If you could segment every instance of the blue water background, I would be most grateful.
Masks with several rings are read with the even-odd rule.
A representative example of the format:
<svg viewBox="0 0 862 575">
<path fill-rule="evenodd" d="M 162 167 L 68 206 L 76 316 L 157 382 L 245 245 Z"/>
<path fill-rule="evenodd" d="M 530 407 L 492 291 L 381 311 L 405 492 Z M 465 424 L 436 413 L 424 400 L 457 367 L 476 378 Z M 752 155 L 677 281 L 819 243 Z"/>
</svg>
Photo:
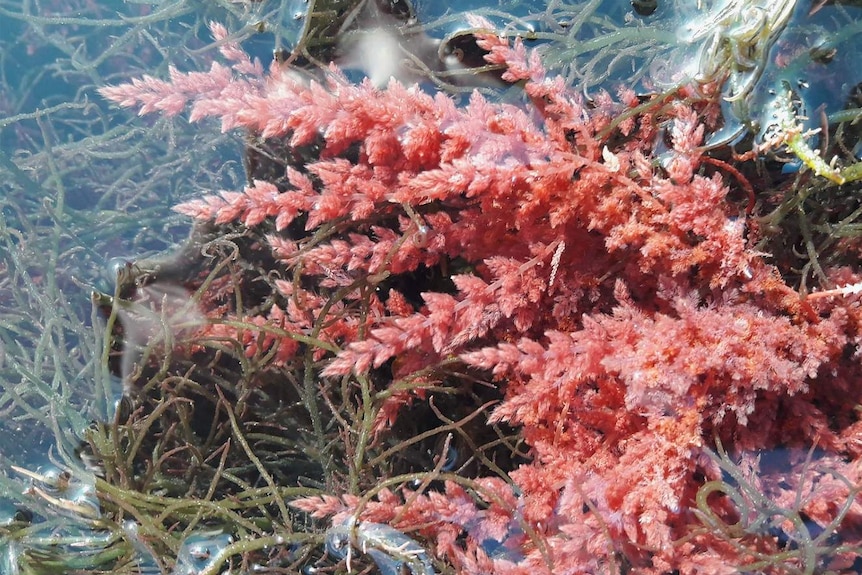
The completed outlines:
<svg viewBox="0 0 862 575">
<path fill-rule="evenodd" d="M 102 358 L 105 346 L 103 317 L 90 301 L 93 291 L 113 294 L 117 261 L 132 261 L 171 250 L 189 234 L 190 222 L 170 209 L 179 202 L 207 191 L 240 188 L 244 182 L 241 135 L 221 133 L 215 122 L 192 126 L 184 119 L 140 118 L 107 102 L 96 93 L 96 88 L 148 74 L 165 77 L 169 64 L 187 70 L 208 68 L 215 52 L 203 16 L 236 24 L 243 14 L 187 2 L 145 3 L 66 1 L 36 3 L 14 0 L 0 3 L 0 321 L 0 523 L 5 521 L 30 500 L 24 492 L 31 480 L 11 466 L 50 476 L 62 469 L 88 473 L 76 452 L 88 425 L 95 421 L 111 421 L 123 384 L 109 372 Z"/>
</svg>

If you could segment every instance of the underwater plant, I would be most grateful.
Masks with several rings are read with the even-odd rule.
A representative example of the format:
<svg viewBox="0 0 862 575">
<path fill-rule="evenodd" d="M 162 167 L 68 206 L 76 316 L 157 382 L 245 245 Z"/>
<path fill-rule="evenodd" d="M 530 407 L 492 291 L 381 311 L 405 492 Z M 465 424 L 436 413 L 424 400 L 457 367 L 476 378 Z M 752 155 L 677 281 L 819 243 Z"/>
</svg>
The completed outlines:
<svg viewBox="0 0 862 575">
<path fill-rule="evenodd" d="M 538 53 L 495 34 L 490 23 L 474 20 L 474 35 L 487 63 L 502 68 L 502 81 L 523 87 L 521 101 L 497 102 L 476 92 L 463 107 L 445 93 L 431 95 L 393 80 L 385 87 L 351 82 L 335 67 L 313 72 L 275 61 L 268 71 L 242 51 L 220 24 L 211 27 L 228 65 L 214 63 L 208 72 L 172 73 L 169 82 L 150 77 L 100 91 L 123 106 L 175 115 L 189 109 L 192 122 L 215 117 L 224 130 L 247 130 L 249 185 L 181 203 L 176 209 L 202 222 L 183 255 L 198 262 L 167 273 L 154 268 L 132 281 L 143 283 L 181 276 L 208 319 L 191 340 L 193 363 L 180 379 L 198 395 L 214 395 L 216 419 L 224 408 L 234 438 L 273 494 L 290 474 L 242 440 L 274 397 L 299 408 L 270 423 L 292 422 L 278 440 L 304 451 L 317 465 L 293 480 L 304 489 L 272 523 L 278 541 L 295 541 L 290 557 L 269 557 L 272 567 L 294 560 L 308 567 L 350 571 L 370 560 L 385 572 L 526 573 L 629 573 L 778 572 L 852 571 L 860 549 L 858 337 L 862 317 L 856 289 L 807 297 L 785 281 L 794 276 L 758 249 L 753 206 L 735 200 L 746 176 L 703 148 L 711 117 L 681 100 L 647 108 L 631 90 L 585 100 L 543 66 Z M 793 511 L 817 543 L 807 547 L 780 522 L 745 517 L 739 532 L 732 523 L 746 501 L 732 460 L 711 458 L 709 446 L 717 440 L 735 453 L 816 447 L 829 453 L 829 488 L 806 490 Z M 856 269 L 844 265 L 825 272 L 839 286 L 860 282 Z M 778 478 L 760 478 L 762 491 L 792 492 Z M 238 369 L 240 381 L 225 381 L 221 369 Z M 804 462 L 791 461 L 789 474 L 804 476 Z M 270 535 L 248 536 L 263 547 L 273 545 Z M 758 503 L 754 511 L 775 514 L 778 507 Z M 671 150 L 656 148 L 665 133 Z"/>
<path fill-rule="evenodd" d="M 859 571 L 859 216 L 859 100 L 852 98 L 859 30 L 852 2 L 832 2 L 813 13 L 797 3 L 721 2 L 603 3 L 599 1 L 475 7 L 481 20 L 428 3 L 343 1 L 109 3 L 0 1 L 0 17 L 22 40 L 0 39 L 0 386 L 1 428 L 17 442 L 0 448 L 0 572 L 204 573 L 265 571 L 295 573 L 851 573 Z M 92 95 L 96 85 L 112 100 L 159 117 L 135 118 Z M 181 232 L 190 215 L 197 223 L 183 247 L 163 253 Z M 741 125 L 750 135 L 731 150 L 721 138 Z M 355 61 L 384 49 L 386 62 Z M 53 62 L 29 66 L 30 51 Z M 702 32 L 685 38 L 680 19 Z"/>
</svg>

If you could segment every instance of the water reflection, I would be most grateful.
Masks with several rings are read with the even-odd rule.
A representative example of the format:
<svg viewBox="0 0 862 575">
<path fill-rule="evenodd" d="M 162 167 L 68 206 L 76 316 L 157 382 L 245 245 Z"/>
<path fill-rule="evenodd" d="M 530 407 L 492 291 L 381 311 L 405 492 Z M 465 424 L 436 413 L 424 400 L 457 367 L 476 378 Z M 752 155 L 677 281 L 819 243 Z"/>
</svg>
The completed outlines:
<svg viewBox="0 0 862 575">
<path fill-rule="evenodd" d="M 111 371 L 106 360 L 113 346 L 104 334 L 104 319 L 90 298 L 93 290 L 113 293 L 117 277 L 110 258 L 138 258 L 167 250 L 188 236 L 188 224 L 170 210 L 177 200 L 202 187 L 236 187 L 244 181 L 238 138 L 213 130 L 189 129 L 185 123 L 142 123 L 101 103 L 93 90 L 115 76 L 154 70 L 176 60 L 194 68 L 207 65 L 212 53 L 192 53 L 206 44 L 198 36 L 198 18 L 235 19 L 246 15 L 228 2 L 201 11 L 184 1 L 150 6 L 136 3 L 59 1 L 38 3 L 7 0 L 0 2 L 0 414 L 0 530 L 0 573 L 65 571 L 63 557 L 71 557 L 65 568 L 111 566 L 124 554 L 116 532 L 95 527 L 101 506 L 94 493 L 101 462 L 81 457 L 82 445 L 98 426 L 114 422 L 116 406 L 124 391 L 120 375 Z M 5 535 L 22 531 L 27 536 L 11 539 Z"/>
<path fill-rule="evenodd" d="M 810 4 L 802 1 L 720 0 L 697 2 L 670 0 L 645 6 L 640 3 L 576 2 L 512 3 L 502 10 L 482 2 L 461 3 L 456 11 L 438 2 L 343 2 L 319 0 L 304 3 L 307 13 L 292 5 L 288 21 L 272 21 L 273 13 L 263 18 L 278 43 L 294 48 L 293 63 L 335 61 L 343 68 L 360 70 L 377 85 L 384 85 L 391 76 L 408 82 L 429 80 L 452 91 L 459 87 L 500 86 L 499 79 L 489 76 L 478 83 L 474 68 L 483 66 L 482 52 L 469 43 L 476 16 L 482 16 L 503 34 L 523 39 L 542 53 L 544 66 L 589 96 L 626 87 L 642 94 L 655 94 L 690 84 L 694 87 L 719 84 L 725 127 L 709 139 L 712 147 L 734 142 L 747 134 L 756 135 L 760 144 L 774 120 L 764 114 L 785 81 L 791 84 L 802 105 L 800 117 L 806 119 L 806 128 L 818 128 L 825 117 L 859 105 L 853 96 L 862 80 L 858 66 L 862 9 L 852 1 Z M 319 20 L 327 13 L 326 26 Z"/>
<path fill-rule="evenodd" d="M 107 472 L 123 490 L 111 494 L 113 504 L 133 492 L 139 477 L 151 478 L 152 466 L 190 451 L 198 473 L 188 474 L 180 467 L 153 490 L 160 499 L 135 502 L 179 510 L 190 481 L 219 481 L 232 441 L 240 443 L 241 434 L 223 434 L 227 403 L 240 403 L 228 384 L 193 390 L 174 403 L 193 406 L 195 418 L 161 419 L 157 410 L 131 417 L 138 403 L 117 415 L 117 403 L 151 357 L 168 357 L 172 340 L 203 322 L 193 292 L 170 280 L 139 284 L 131 294 L 114 293 L 118 275 L 148 255 L 165 252 L 189 232 L 169 208 L 199 190 L 240 189 L 246 179 L 240 156 L 244 142 L 211 126 L 188 128 L 182 121 L 132 120 L 93 98 L 93 87 L 144 74 L 164 74 L 171 63 L 191 70 L 206 69 L 213 59 L 202 23 L 209 17 L 226 22 L 264 57 L 331 33 L 330 44 L 302 54 L 308 58 L 333 58 L 382 85 L 391 75 L 410 80 L 428 77 L 440 87 L 500 87 L 493 70 L 481 81 L 460 82 L 458 74 L 483 63 L 469 34 L 470 20 L 444 3 L 391 3 L 359 18 L 345 2 L 338 29 L 314 27 L 310 2 L 213 3 L 207 8 L 180 1 L 153 6 L 119 4 L 52 6 L 51 16 L 25 15 L 28 3 L 1 2 L 5 27 L 0 47 L 3 76 L 0 127 L 0 191 L 0 314 L 0 438 L 0 525 L 34 525 L 28 538 L 0 542 L 0 572 L 17 573 L 24 562 L 55 567 L 58 555 L 77 553 L 82 565 L 106 567 L 125 557 L 144 572 L 166 572 L 170 562 L 142 535 L 138 517 L 113 530 L 92 523 L 103 514 L 95 493 L 103 466 L 80 457 L 80 444 L 113 424 L 116 452 L 136 473 Z M 684 36 L 679 23 L 692 15 L 677 3 L 555 4 L 522 5 L 505 12 L 482 4 L 458 6 L 490 18 L 499 28 L 539 46 L 548 63 L 588 95 L 631 82 L 644 94 L 719 74 L 704 55 L 716 36 L 707 33 Z M 744 68 L 727 86 L 725 110 L 729 142 L 744 130 L 762 134 L 771 119 L 761 116 L 775 83 L 791 81 L 813 124 L 848 105 L 858 80 L 858 8 L 838 3 L 821 7 L 813 16 L 798 7 L 789 24 L 775 22 L 752 54 L 738 46 L 724 55 Z M 279 406 L 277 414 L 254 422 L 255 449 L 272 455 L 263 465 L 230 470 L 231 497 L 250 502 L 263 495 L 245 477 L 271 473 L 293 487 L 319 483 L 322 467 L 308 462 L 318 445 L 266 444 L 272 437 L 321 424 L 295 415 L 292 408 L 315 382 L 289 381 L 279 396 L 266 389 L 240 396 L 250 413 L 265 401 Z M 360 523 L 360 539 L 341 538 L 333 557 L 346 560 L 349 548 L 368 553 L 383 572 L 433 572 L 431 560 L 418 543 L 389 526 Z M 194 531 L 174 540 L 156 542 L 176 557 L 175 574 L 197 573 L 213 567 L 233 540 L 228 532 Z M 787 549 L 826 537 L 797 512 L 796 532 L 778 520 L 760 524 Z M 516 520 L 501 528 L 501 537 L 480 539 L 483 552 L 496 559 L 518 562 L 517 540 L 525 536 Z M 211 381 L 250 358 L 233 358 L 213 345 L 194 368 Z M 437 453 L 423 444 L 398 454 L 411 474 L 433 469 Z M 92 290 L 121 323 L 122 343 L 106 340 Z M 459 459 L 473 457 L 472 449 L 446 445 L 440 471 L 462 470 Z M 167 447 L 141 439 L 151 427 L 170 439 Z M 673 68 L 669 63 L 680 55 L 694 55 L 699 66 Z M 260 145 L 261 158 L 270 154 L 268 168 L 285 172 L 270 148 Z M 747 38 L 746 20 L 729 24 L 739 38 Z M 140 426 L 123 436 L 115 430 L 132 419 Z M 107 20 L 115 36 L 98 31 L 92 22 Z M 746 502 L 730 486 L 724 490 L 732 501 Z M 88 33 L 75 33 L 82 20 L 92 20 Z M 412 436 L 431 431 L 413 421 Z M 193 387 L 190 380 L 177 376 L 173 385 Z M 274 508 L 285 505 L 281 499 L 258 504 Z M 394 58 L 376 56 L 383 49 Z M 193 452 L 201 444 L 212 450 Z"/>
</svg>

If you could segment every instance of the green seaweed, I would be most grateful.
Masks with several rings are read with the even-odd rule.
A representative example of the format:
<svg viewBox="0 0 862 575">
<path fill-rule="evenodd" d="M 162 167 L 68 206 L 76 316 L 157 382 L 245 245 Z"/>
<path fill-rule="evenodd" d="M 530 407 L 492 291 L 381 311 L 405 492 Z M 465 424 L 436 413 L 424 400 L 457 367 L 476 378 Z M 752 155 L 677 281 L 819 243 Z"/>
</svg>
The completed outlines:
<svg viewBox="0 0 862 575">
<path fill-rule="evenodd" d="M 793 470 L 799 474 L 797 491 L 792 506 L 781 505 L 765 492 L 755 471 L 740 466 L 740 462 L 728 454 L 719 441 L 716 451 L 706 450 L 707 455 L 720 469 L 722 477 L 704 483 L 697 492 L 695 514 L 712 535 L 720 537 L 735 550 L 739 558 L 738 568 L 744 572 L 761 573 L 780 573 L 806 575 L 830 573 L 829 563 L 839 557 L 858 556 L 862 549 L 842 543 L 841 526 L 862 490 L 862 486 L 855 485 L 834 470 L 816 465 L 813 460 L 814 450 L 810 450 L 799 468 Z M 827 524 L 820 525 L 810 520 L 805 511 L 805 504 L 817 488 L 817 479 L 823 476 L 831 476 L 846 485 L 847 493 L 843 501 L 836 501 L 837 511 Z M 718 501 L 724 503 L 718 512 Z"/>
</svg>

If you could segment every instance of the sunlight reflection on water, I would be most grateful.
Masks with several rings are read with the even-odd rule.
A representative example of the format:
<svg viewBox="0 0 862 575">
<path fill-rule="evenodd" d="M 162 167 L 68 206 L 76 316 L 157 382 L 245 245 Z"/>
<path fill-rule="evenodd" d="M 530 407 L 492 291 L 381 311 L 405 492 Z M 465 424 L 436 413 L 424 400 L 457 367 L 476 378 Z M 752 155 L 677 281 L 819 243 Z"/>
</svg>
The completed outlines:
<svg viewBox="0 0 862 575">
<path fill-rule="evenodd" d="M 217 126 L 191 128 L 186 122 L 143 122 L 104 103 L 93 91 L 119 73 L 124 77 L 172 61 L 203 68 L 212 54 L 185 55 L 207 43 L 188 31 L 199 15 L 180 17 L 183 11 L 164 3 L 163 39 L 177 39 L 159 52 L 137 20 L 154 13 L 144 5 L 121 2 L 88 3 L 75 0 L 44 2 L 39 12 L 30 14 L 31 4 L 17 0 L 0 2 L 0 222 L 0 513 L 0 525 L 20 520 L 23 508 L 27 519 L 73 538 L 97 537 L 71 522 L 54 524 L 65 510 L 99 509 L 93 495 L 95 462 L 81 461 L 79 447 L 93 422 L 112 422 L 124 386 L 107 368 L 103 318 L 90 299 L 94 290 L 112 293 L 117 276 L 111 258 L 137 259 L 169 250 L 188 235 L 189 222 L 171 211 L 173 204 L 201 188 L 235 188 L 244 182 L 238 136 L 220 135 Z M 55 485 L 61 473 L 69 476 L 66 486 Z M 151 22 L 160 23 L 157 10 Z M 88 27 L 87 20 L 103 23 Z M 38 548 L 39 537 L 29 542 Z M 3 553 L 14 555 L 11 545 Z"/>
<path fill-rule="evenodd" d="M 106 349 L 101 320 L 89 297 L 93 288 L 110 294 L 122 263 L 168 250 L 187 236 L 188 226 L 170 207 L 202 190 L 239 189 L 245 181 L 239 135 L 220 135 L 217 125 L 189 126 L 183 121 L 141 120 L 113 109 L 94 96 L 93 87 L 149 73 L 165 76 L 169 63 L 188 69 L 206 69 L 214 56 L 202 49 L 209 41 L 201 18 L 182 2 L 147 7 L 139 4 L 103 3 L 97 8 L 71 1 L 47 3 L 46 13 L 85 19 L 113 19 L 115 24 L 89 28 L 62 20 L 26 23 L 3 16 L 0 44 L 2 80 L 0 92 L 0 372 L 0 525 L 12 522 L 28 507 L 44 518 L 47 531 L 95 545 L 102 535 L 63 523 L 64 513 L 99 514 L 93 467 L 79 459 L 78 448 L 92 422 L 112 422 L 124 385 L 105 365 Z M 503 12 L 483 2 L 459 4 L 459 12 L 475 8 L 501 26 L 541 47 L 551 68 L 563 72 L 586 93 L 615 88 L 634 74 L 643 92 L 695 77 L 698 70 L 667 70 L 670 57 L 696 53 L 700 46 L 678 46 L 680 13 L 671 9 L 674 3 L 660 3 L 656 13 L 641 14 L 618 2 L 580 29 L 577 42 L 561 47 L 552 44 L 555 38 L 572 38 L 578 5 L 545 10 L 544 4 L 519 5 L 512 22 L 504 22 Z M 760 116 L 776 82 L 792 81 L 807 108 L 830 114 L 845 106 L 861 80 L 858 63 L 859 9 L 839 4 L 827 6 L 810 18 L 800 11 L 769 53 L 764 72 L 747 97 L 725 106 L 731 128 L 762 129 L 768 121 Z M 275 41 L 252 39 L 262 57 L 271 58 L 271 50 L 294 45 L 306 24 L 307 0 L 289 0 L 273 10 L 215 4 L 207 17 L 227 19 L 238 30 L 252 28 L 259 19 L 276 23 Z M 438 57 L 438 45 L 468 24 L 444 2 L 417 2 L 415 35 L 423 34 L 429 58 Z M 206 568 L 208 558 L 230 543 L 229 535 L 204 533 L 186 538 L 178 556 L 178 573 L 194 573 Z M 155 330 L 154 325 L 120 313 L 133 344 L 143 348 Z M 612 32 L 631 58 L 612 58 L 613 66 L 602 68 L 607 59 L 594 57 Z M 0 543 L 0 572 L 13 573 L 19 546 L 29 542 Z M 134 23 L 134 19 L 148 16 L 150 9 L 168 11 L 158 30 Z M 178 308 L 187 303 L 190 293 L 162 285 L 154 298 L 167 295 Z M 185 327 L 201 320 L 193 305 L 181 319 Z M 22 13 L 23 0 L 0 2 L 5 11 Z M 120 373 L 131 373 L 135 357 L 128 354 Z M 151 42 L 152 35 L 177 40 L 176 44 Z M 47 536 L 29 541 L 32 545 L 53 543 Z M 654 52 L 637 52 L 640 41 Z M 849 18 L 858 23 L 843 33 Z M 624 42 L 625 32 L 638 41 Z"/>
</svg>

